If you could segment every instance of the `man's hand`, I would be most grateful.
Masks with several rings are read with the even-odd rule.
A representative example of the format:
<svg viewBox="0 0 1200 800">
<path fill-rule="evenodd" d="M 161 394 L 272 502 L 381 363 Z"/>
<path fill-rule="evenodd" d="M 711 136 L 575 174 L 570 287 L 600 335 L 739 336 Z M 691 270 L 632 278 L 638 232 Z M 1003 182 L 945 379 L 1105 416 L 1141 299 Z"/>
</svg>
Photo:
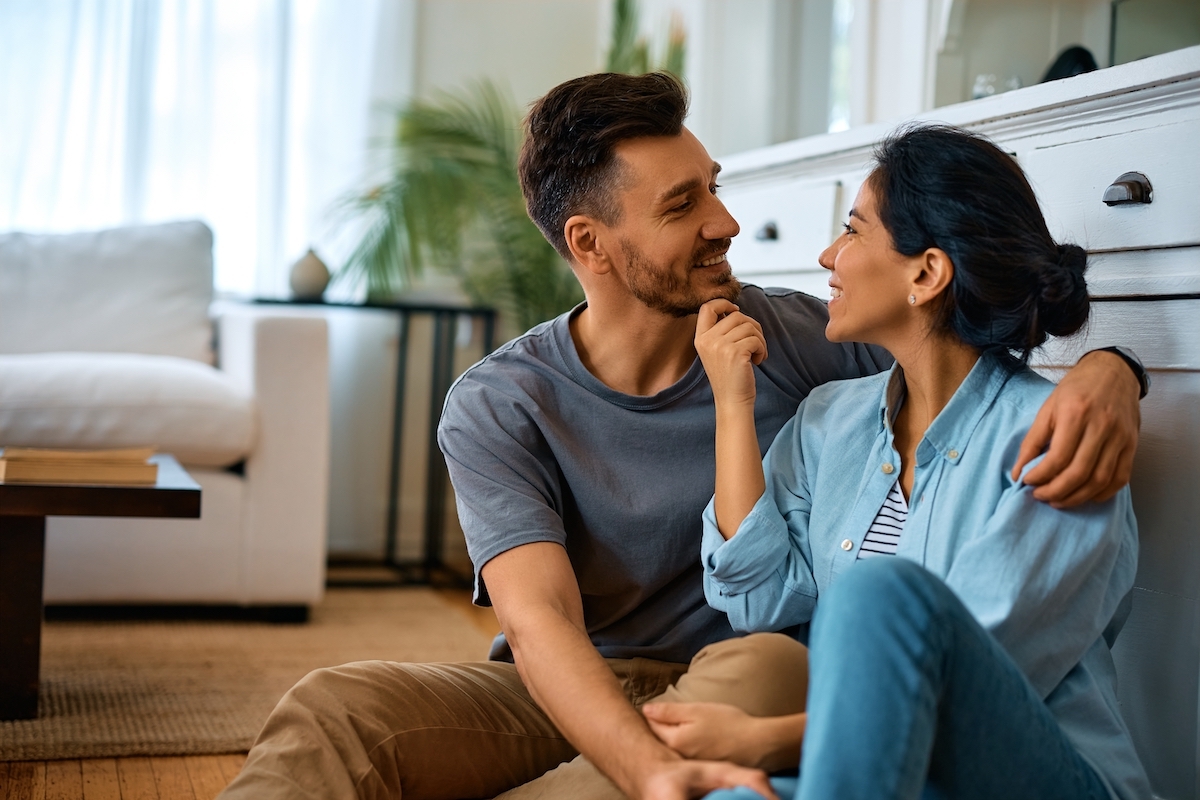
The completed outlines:
<svg viewBox="0 0 1200 800">
<path fill-rule="evenodd" d="M 764 772 L 721 762 L 681 760 L 665 764 L 646 781 L 639 795 L 640 800 L 685 800 L 702 797 L 714 790 L 744 786 L 750 788 L 769 800 L 779 800 L 772 789 Z"/>
<path fill-rule="evenodd" d="M 756 390 L 752 365 L 759 365 L 768 356 L 765 338 L 760 324 L 739 311 L 738 306 L 725 299 L 717 299 L 705 303 L 699 310 L 695 339 L 695 347 L 704 367 L 718 405 L 723 401 L 753 406 Z"/>
<path fill-rule="evenodd" d="M 731 704 L 708 702 L 685 703 L 650 703 L 642 707 L 642 712 L 654 734 L 664 743 L 686 758 L 725 761 L 769 771 L 795 767 L 798 763 L 806 716 L 799 714 L 777 717 L 756 717 Z"/>
<path fill-rule="evenodd" d="M 1088 354 L 1064 377 L 1042 407 L 1022 444 L 1011 476 L 1016 481 L 1023 467 L 1049 447 L 1044 459 L 1024 477 L 1024 483 L 1038 487 L 1033 496 L 1058 508 L 1070 508 L 1091 500 L 1102 502 L 1114 496 L 1130 479 L 1140 426 L 1139 383 L 1124 360 L 1112 353 L 1097 351 Z"/>
</svg>

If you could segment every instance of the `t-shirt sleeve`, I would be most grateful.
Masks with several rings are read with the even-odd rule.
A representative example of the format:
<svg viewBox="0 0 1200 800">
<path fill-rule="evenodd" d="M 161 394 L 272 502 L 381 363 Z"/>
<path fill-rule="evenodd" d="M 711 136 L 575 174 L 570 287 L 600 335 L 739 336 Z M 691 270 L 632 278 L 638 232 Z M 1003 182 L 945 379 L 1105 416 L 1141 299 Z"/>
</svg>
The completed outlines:
<svg viewBox="0 0 1200 800">
<path fill-rule="evenodd" d="M 494 557 L 517 546 L 537 542 L 555 542 L 565 546 L 566 536 L 563 522 L 561 482 L 556 463 L 535 420 L 536 410 L 526 397 L 471 379 L 469 372 L 449 393 L 438 429 L 438 443 L 445 457 L 456 500 L 457 511 L 475 573 L 475 603 L 491 605 L 481 574 L 482 567 Z"/>
<path fill-rule="evenodd" d="M 747 287 L 743 310 L 762 324 L 768 345 L 768 357 L 761 366 L 765 374 L 799 402 L 815 387 L 833 381 L 869 376 L 885 371 L 891 367 L 893 360 L 887 351 L 877 346 L 858 343 L 836 343 L 828 341 L 825 336 L 828 314 L 826 304 L 813 296 L 792 289 Z M 766 298 L 756 299 L 750 292 L 761 292 Z"/>
</svg>

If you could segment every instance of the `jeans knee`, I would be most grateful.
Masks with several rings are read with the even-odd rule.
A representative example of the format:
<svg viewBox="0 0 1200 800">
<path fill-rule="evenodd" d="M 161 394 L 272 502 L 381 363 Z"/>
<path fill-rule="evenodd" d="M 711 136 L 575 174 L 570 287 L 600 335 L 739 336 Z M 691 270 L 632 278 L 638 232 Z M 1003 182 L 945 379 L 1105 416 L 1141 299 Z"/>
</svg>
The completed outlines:
<svg viewBox="0 0 1200 800">
<path fill-rule="evenodd" d="M 915 598 L 923 598 L 936 594 L 944 584 L 939 578 L 915 562 L 897 557 L 876 557 L 855 564 L 831 587 L 830 594 L 850 595 L 864 602 L 885 602 Z"/>
<path fill-rule="evenodd" d="M 855 564 L 837 579 L 819 602 L 814 625 L 814 637 L 822 621 L 835 617 L 861 625 L 894 626 L 910 626 L 940 619 L 957 600 L 953 593 L 939 577 L 914 562 L 896 557 L 877 557 Z"/>
</svg>

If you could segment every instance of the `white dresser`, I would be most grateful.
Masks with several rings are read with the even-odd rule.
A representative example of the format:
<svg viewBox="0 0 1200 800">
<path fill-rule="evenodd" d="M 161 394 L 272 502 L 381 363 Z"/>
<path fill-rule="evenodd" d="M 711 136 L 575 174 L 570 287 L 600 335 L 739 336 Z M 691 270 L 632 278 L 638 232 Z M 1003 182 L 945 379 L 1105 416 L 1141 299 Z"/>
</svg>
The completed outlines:
<svg viewBox="0 0 1200 800">
<path fill-rule="evenodd" d="M 1141 557 L 1132 614 L 1116 646 L 1122 707 L 1159 798 L 1200 798 L 1200 46 L 1077 77 L 936 110 L 918 117 L 967 127 L 988 135 L 1016 157 L 1031 179 L 1056 238 L 1084 245 L 1092 254 L 1087 280 L 1095 301 L 1086 333 L 1051 343 L 1034 361 L 1049 373 L 1058 372 L 1088 349 L 1119 343 L 1134 348 L 1152 374 L 1153 386 L 1142 406 L 1142 434 L 1132 487 L 1141 535 Z M 737 276 L 759 285 L 795 287 L 828 298 L 827 273 L 817 265 L 817 256 L 836 234 L 866 174 L 873 143 L 896 126 L 873 125 L 747 152 L 724 159 L 722 198 L 743 227 L 729 254 Z M 1105 204 L 1106 190 L 1129 171 L 1143 174 L 1151 186 L 1150 203 Z"/>
</svg>

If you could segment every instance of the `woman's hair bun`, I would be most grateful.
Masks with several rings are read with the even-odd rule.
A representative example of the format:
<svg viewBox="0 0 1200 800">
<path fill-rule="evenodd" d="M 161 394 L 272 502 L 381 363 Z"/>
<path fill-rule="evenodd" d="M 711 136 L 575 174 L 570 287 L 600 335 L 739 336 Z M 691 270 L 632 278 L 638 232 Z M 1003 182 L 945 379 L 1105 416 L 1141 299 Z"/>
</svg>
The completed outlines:
<svg viewBox="0 0 1200 800">
<path fill-rule="evenodd" d="M 1037 301 L 1039 327 L 1047 334 L 1057 336 L 1066 336 L 1077 332 L 1087 321 L 1089 310 L 1089 297 L 1084 275 L 1087 267 L 1087 251 L 1075 244 L 1058 244 L 1056 261 L 1043 267 L 1039 276 L 1039 293 Z"/>
</svg>

